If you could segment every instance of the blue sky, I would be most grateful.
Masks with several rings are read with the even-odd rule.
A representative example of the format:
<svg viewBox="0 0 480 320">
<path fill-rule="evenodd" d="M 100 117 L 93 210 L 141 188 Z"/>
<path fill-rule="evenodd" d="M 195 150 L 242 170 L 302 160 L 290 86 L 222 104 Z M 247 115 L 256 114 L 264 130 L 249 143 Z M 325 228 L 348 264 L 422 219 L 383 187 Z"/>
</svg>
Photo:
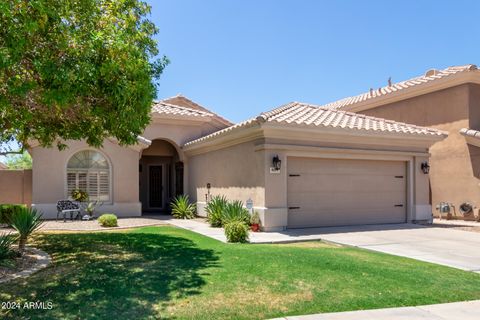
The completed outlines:
<svg viewBox="0 0 480 320">
<path fill-rule="evenodd" d="M 386 85 L 389 77 L 395 82 L 422 74 L 428 69 L 473 63 L 479 63 L 480 31 L 478 24 L 480 1 L 394 1 L 246 0 L 175 0 L 148 1 L 153 7 L 151 18 L 161 30 L 157 37 L 160 49 L 171 61 L 160 80 L 159 99 L 181 93 L 233 121 L 240 121 L 290 101 L 299 101 L 321 104 L 368 91 L 370 87 L 375 88 Z"/>
</svg>

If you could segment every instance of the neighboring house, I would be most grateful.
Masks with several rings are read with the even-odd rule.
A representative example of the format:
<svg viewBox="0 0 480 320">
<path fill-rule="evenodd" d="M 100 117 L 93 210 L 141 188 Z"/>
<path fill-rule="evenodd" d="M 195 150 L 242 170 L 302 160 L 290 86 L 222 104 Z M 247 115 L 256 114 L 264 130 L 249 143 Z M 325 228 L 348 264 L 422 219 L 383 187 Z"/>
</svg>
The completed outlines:
<svg viewBox="0 0 480 320">
<path fill-rule="evenodd" d="M 122 147 L 114 140 L 105 140 L 103 147 L 97 150 L 80 141 L 67 141 L 69 148 L 63 151 L 32 145 L 30 152 L 33 158 L 33 205 L 44 211 L 46 217 L 55 217 L 55 201 L 68 197 L 73 189 L 86 189 L 92 198 L 105 202 L 100 211 L 115 213 L 120 216 L 138 216 L 145 212 L 166 211 L 171 198 L 177 194 L 188 193 L 193 201 L 197 203 L 199 213 L 203 215 L 206 201 L 214 195 L 224 195 L 228 198 L 251 203 L 260 214 L 264 230 L 281 230 L 285 228 L 402 222 L 431 219 L 431 208 L 429 200 L 428 176 L 422 172 L 421 165 L 427 161 L 429 147 L 445 138 L 447 134 L 439 130 L 334 110 L 297 102 L 290 103 L 235 125 L 183 96 L 177 96 L 154 104 L 152 108 L 152 121 L 134 146 Z"/>
<path fill-rule="evenodd" d="M 0 170 L 4 170 L 8 169 L 7 165 L 1 162 L 0 163 Z"/>
<path fill-rule="evenodd" d="M 328 108 L 349 111 L 443 130 L 448 132 L 448 138 L 437 143 L 430 148 L 430 166 L 431 204 L 435 207 L 441 202 L 448 202 L 454 205 L 458 215 L 461 204 L 466 202 L 480 207 L 480 72 L 475 65 L 460 66 L 450 67 L 443 70 L 428 70 L 424 75 L 408 80 L 393 84 L 356 96 L 325 105 Z M 473 212 L 478 215 L 478 207 Z"/>
</svg>

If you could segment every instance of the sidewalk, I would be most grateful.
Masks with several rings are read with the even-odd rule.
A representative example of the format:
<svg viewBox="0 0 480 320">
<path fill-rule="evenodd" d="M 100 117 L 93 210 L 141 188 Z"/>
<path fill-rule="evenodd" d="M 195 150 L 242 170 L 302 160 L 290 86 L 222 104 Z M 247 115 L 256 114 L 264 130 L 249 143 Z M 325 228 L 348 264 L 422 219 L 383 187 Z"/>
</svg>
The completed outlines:
<svg viewBox="0 0 480 320">
<path fill-rule="evenodd" d="M 418 320 L 476 320 L 480 319 L 480 300 L 475 301 L 459 302 L 453 303 L 430 305 L 413 307 L 391 308 L 371 310 L 333 313 L 328 313 L 311 315 L 286 317 L 274 319 L 275 320 L 368 320 Z"/>
<path fill-rule="evenodd" d="M 290 230 L 282 232 L 249 232 L 249 243 L 285 243 L 303 241 L 321 240 L 324 234 L 314 232 L 314 229 L 298 229 L 294 230 Z M 170 217 L 163 217 L 164 221 L 172 225 L 189 230 L 220 241 L 227 243 L 223 228 L 213 228 L 203 221 L 189 219 L 185 220 L 179 219 L 174 219 Z"/>
</svg>

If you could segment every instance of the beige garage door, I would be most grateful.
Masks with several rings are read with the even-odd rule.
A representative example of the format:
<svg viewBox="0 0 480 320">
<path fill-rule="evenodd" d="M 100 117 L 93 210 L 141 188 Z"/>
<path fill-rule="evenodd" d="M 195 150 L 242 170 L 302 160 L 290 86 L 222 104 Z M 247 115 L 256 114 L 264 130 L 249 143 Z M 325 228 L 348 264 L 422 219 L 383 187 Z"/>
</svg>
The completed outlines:
<svg viewBox="0 0 480 320">
<path fill-rule="evenodd" d="M 382 161 L 360 160 L 297 158 L 288 158 L 288 228 L 327 226 L 340 226 L 366 224 L 397 223 L 402 223 L 406 221 L 406 163 L 398 161 Z"/>
</svg>

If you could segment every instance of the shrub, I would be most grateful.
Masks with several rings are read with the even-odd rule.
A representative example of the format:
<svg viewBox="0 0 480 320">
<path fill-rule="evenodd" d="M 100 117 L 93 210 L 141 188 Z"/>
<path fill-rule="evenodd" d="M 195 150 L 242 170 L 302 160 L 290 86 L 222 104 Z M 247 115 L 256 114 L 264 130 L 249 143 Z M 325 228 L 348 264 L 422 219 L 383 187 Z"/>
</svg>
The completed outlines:
<svg viewBox="0 0 480 320">
<path fill-rule="evenodd" d="M 2 234 L 4 235 L 0 235 L 0 263 L 5 260 L 11 258 L 15 255 L 14 251 L 12 249 L 12 245 L 17 241 L 16 237 L 10 234 Z"/>
<path fill-rule="evenodd" d="M 24 252 L 25 246 L 29 236 L 34 232 L 39 229 L 42 224 L 42 214 L 34 208 L 20 207 L 16 207 L 13 214 L 11 218 L 10 225 L 18 232 L 19 250 L 20 254 Z"/>
<path fill-rule="evenodd" d="M 190 203 L 188 195 L 180 195 L 176 197 L 175 197 L 173 201 L 171 203 L 172 214 L 175 218 L 182 219 L 190 219 L 194 217 L 196 208 L 195 204 Z"/>
<path fill-rule="evenodd" d="M 225 224 L 225 234 L 228 242 L 239 242 L 243 243 L 248 241 L 248 228 L 246 224 L 244 222 L 240 221 L 232 221 Z"/>
<path fill-rule="evenodd" d="M 246 225 L 250 225 L 250 215 L 247 209 L 244 207 L 242 202 L 237 200 L 238 201 L 228 202 L 223 213 L 222 222 L 223 226 L 230 222 L 236 221 L 240 221 Z"/>
<path fill-rule="evenodd" d="M 71 194 L 72 199 L 76 201 L 83 202 L 87 201 L 89 198 L 88 192 L 77 189 L 75 190 L 73 190 Z"/>
<path fill-rule="evenodd" d="M 117 216 L 113 214 L 108 213 L 100 216 L 98 219 L 99 224 L 103 227 L 117 227 L 118 225 Z"/>
<path fill-rule="evenodd" d="M 224 211 L 227 205 L 227 200 L 225 196 L 214 196 L 207 204 L 205 208 L 205 209 L 207 213 L 207 220 L 212 227 L 221 227 L 222 225 L 222 220 Z"/>
<path fill-rule="evenodd" d="M 10 224 L 13 213 L 16 208 L 20 208 L 21 207 L 26 208 L 26 205 L 20 204 L 3 204 L 1 205 L 0 206 L 0 224 Z"/>
</svg>

